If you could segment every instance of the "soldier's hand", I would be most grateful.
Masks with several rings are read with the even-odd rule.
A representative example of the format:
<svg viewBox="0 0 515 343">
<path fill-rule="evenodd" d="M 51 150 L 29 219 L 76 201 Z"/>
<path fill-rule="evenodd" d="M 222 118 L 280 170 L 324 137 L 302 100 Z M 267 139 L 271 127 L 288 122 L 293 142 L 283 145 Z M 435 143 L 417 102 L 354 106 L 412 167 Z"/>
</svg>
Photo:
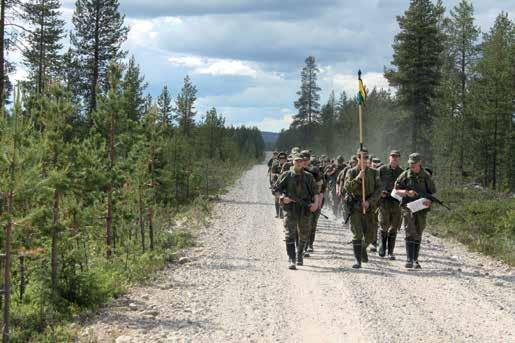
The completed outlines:
<svg viewBox="0 0 515 343">
<path fill-rule="evenodd" d="M 417 192 L 413 190 L 410 190 L 406 192 L 407 196 L 411 197 L 415 197 L 417 196 Z"/>
<path fill-rule="evenodd" d="M 368 201 L 364 201 L 362 204 L 364 209 L 367 210 L 368 210 L 369 206 L 370 208 L 370 203 Z"/>
<path fill-rule="evenodd" d="M 382 191 L 381 196 L 383 198 L 387 198 L 389 194 L 387 191 Z"/>
<path fill-rule="evenodd" d="M 423 202 L 423 205 L 429 207 L 432 205 L 432 201 L 427 199 L 426 198 Z"/>
<path fill-rule="evenodd" d="M 314 203 L 313 203 L 311 204 L 310 204 L 309 208 L 310 212 L 314 213 L 315 212 L 318 210 L 318 206 Z"/>
<path fill-rule="evenodd" d="M 364 178 L 365 174 L 365 171 L 364 170 L 360 170 L 360 171 L 357 177 L 360 179 Z"/>
</svg>

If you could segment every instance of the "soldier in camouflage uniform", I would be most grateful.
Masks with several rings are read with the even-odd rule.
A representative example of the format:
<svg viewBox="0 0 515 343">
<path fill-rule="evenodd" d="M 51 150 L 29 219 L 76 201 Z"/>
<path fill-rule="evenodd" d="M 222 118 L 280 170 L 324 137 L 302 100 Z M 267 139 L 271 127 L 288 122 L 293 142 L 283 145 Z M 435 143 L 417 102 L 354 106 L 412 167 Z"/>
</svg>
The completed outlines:
<svg viewBox="0 0 515 343">
<path fill-rule="evenodd" d="M 372 168 L 368 168 L 366 161 L 368 158 L 368 151 L 365 149 L 357 152 L 358 160 L 357 166 L 351 169 L 347 172 L 343 189 L 347 192 L 347 196 L 351 196 L 353 200 L 353 205 L 350 209 L 350 225 L 353 236 L 353 247 L 355 262 L 352 268 L 361 268 L 361 262 L 368 262 L 368 257 L 366 249 L 373 239 L 374 217 L 375 213 L 371 211 L 376 206 L 381 194 L 382 187 L 378 172 Z M 363 173 L 365 180 L 365 201 L 362 200 L 362 177 Z M 361 170 L 361 157 L 365 158 L 365 169 Z M 366 211 L 363 215 L 363 207 Z"/>
<path fill-rule="evenodd" d="M 336 187 L 337 196 L 339 196 L 341 205 L 342 205 L 342 214 L 345 219 L 349 214 L 345 205 L 344 200 L 346 196 L 346 193 L 344 189 L 344 184 L 346 175 L 349 170 L 355 167 L 356 167 L 358 160 L 356 156 L 357 155 L 352 155 L 347 165 L 339 174 L 337 178 L 337 182 Z"/>
<path fill-rule="evenodd" d="M 323 204 L 324 196 L 326 185 L 323 175 L 318 165 L 318 160 L 315 160 L 314 163 L 311 163 L 311 155 L 310 151 L 306 150 L 301 152 L 301 156 L 303 157 L 303 166 L 305 170 L 313 175 L 315 182 L 315 201 L 317 205 L 317 211 L 311 214 L 310 231 L 310 235 L 307 246 L 305 248 L 305 257 L 310 257 L 309 253 L 314 251 L 313 245 L 315 240 L 317 226 Z"/>
<path fill-rule="evenodd" d="M 342 155 L 339 155 L 336 160 L 336 163 L 332 164 L 325 173 L 329 190 L 329 194 L 331 202 L 333 213 L 337 218 L 340 215 L 341 209 L 341 199 L 337 192 L 337 185 L 338 177 L 342 170 L 347 166 Z"/>
<path fill-rule="evenodd" d="M 420 249 L 422 235 L 426 225 L 426 218 L 432 204 L 431 200 L 425 199 L 423 204 L 429 208 L 413 213 L 405 206 L 411 202 L 424 197 L 424 194 L 432 194 L 436 193 L 436 187 L 430 175 L 422 166 L 422 159 L 419 153 L 414 153 L 409 156 L 409 169 L 403 172 L 398 178 L 394 186 L 397 194 L 403 197 L 401 209 L 402 217 L 405 225 L 406 235 L 406 251 L 407 257 L 406 268 L 421 268 L 418 258 Z"/>
<path fill-rule="evenodd" d="M 289 269 L 296 269 L 296 265 L 303 265 L 303 258 L 304 248 L 309 239 L 311 214 L 318 209 L 315 201 L 316 187 L 315 181 L 312 175 L 304 170 L 303 165 L 303 158 L 299 153 L 293 156 L 294 165 L 291 169 L 281 174 L 276 185 L 276 190 L 280 195 L 280 200 L 285 212 L 284 224 L 286 248 L 289 259 Z M 296 253 L 295 244 L 298 239 L 297 251 Z M 302 206 L 301 201 L 308 206 Z"/>
<path fill-rule="evenodd" d="M 274 151 L 272 156 L 267 163 L 268 169 L 267 173 L 269 180 L 270 184 L 272 184 L 271 173 L 271 169 L 274 162 L 277 161 L 278 152 L 276 151 Z"/>
<path fill-rule="evenodd" d="M 281 206 L 280 207 L 279 194 L 274 191 L 274 186 L 278 179 L 281 173 L 282 168 L 286 161 L 287 156 L 285 152 L 280 152 L 277 157 L 277 161 L 274 162 L 271 168 L 272 193 L 274 195 L 275 199 L 276 218 L 283 218 L 283 210 Z"/>
<path fill-rule="evenodd" d="M 399 161 L 401 156 L 399 150 L 391 150 L 389 157 L 389 165 L 384 165 L 378 169 L 383 188 L 379 205 L 378 216 L 380 229 L 379 234 L 380 246 L 378 256 L 385 257 L 387 248 L 389 259 L 395 260 L 394 251 L 397 233 L 401 223 L 401 214 L 400 203 L 394 198 L 391 195 L 395 182 L 403 171 L 403 170 L 399 165 Z"/>
<path fill-rule="evenodd" d="M 288 159 L 288 160 L 283 166 L 281 172 L 284 172 L 289 170 L 293 165 L 293 158 L 291 157 L 290 156 L 292 156 L 296 154 L 300 154 L 300 149 L 301 148 L 295 147 L 291 149 L 291 153 Z"/>
</svg>

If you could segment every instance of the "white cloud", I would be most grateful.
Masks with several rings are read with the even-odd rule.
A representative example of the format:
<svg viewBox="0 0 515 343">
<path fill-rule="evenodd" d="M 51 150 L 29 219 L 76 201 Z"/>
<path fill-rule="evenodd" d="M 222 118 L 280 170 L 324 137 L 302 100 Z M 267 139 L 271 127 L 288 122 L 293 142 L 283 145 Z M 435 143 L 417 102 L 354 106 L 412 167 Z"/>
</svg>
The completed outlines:
<svg viewBox="0 0 515 343">
<path fill-rule="evenodd" d="M 256 65 L 249 62 L 238 60 L 229 59 L 211 58 L 196 56 L 192 55 L 184 56 L 177 55 L 169 58 L 168 61 L 173 64 L 191 69 L 193 74 L 199 74 L 217 76 L 225 75 L 234 76 L 248 76 L 254 78 L 258 75 L 259 69 Z"/>
<path fill-rule="evenodd" d="M 261 131 L 279 132 L 283 129 L 287 129 L 293 121 L 293 113 L 282 115 L 284 116 L 280 118 L 276 118 L 266 117 L 259 121 L 244 122 L 243 125 L 251 127 L 257 126 Z"/>
</svg>

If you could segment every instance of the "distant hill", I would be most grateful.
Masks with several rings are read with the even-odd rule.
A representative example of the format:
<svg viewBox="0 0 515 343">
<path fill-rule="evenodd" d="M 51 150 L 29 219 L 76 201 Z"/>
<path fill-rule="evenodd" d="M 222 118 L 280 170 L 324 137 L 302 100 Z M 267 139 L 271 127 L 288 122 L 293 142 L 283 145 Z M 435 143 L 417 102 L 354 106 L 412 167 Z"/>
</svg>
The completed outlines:
<svg viewBox="0 0 515 343">
<path fill-rule="evenodd" d="M 269 150 L 273 149 L 278 139 L 279 135 L 279 133 L 261 131 L 263 139 L 265 143 L 268 150 Z"/>
</svg>

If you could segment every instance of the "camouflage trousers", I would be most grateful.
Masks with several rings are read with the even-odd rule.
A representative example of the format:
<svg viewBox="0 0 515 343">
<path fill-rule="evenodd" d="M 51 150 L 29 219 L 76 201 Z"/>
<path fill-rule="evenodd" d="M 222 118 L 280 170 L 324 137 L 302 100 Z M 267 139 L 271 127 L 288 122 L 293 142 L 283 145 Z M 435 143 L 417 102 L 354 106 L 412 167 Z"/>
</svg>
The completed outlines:
<svg viewBox="0 0 515 343">
<path fill-rule="evenodd" d="M 310 236 L 311 228 L 311 215 L 308 213 L 303 213 L 299 214 L 292 211 L 285 211 L 284 225 L 285 241 L 287 243 L 297 242 L 297 240 L 302 241 L 308 241 Z"/>
<path fill-rule="evenodd" d="M 401 210 L 400 206 L 398 202 L 388 201 L 384 201 L 381 205 L 378 210 L 378 217 L 380 230 L 385 236 L 390 235 L 396 235 L 401 225 Z"/>
<path fill-rule="evenodd" d="M 353 235 L 353 240 L 359 240 L 364 242 L 363 246 L 365 247 L 369 245 L 374 239 L 374 232 L 377 232 L 377 224 L 374 218 L 376 216 L 375 212 L 370 210 L 365 214 L 363 214 L 361 209 L 355 209 L 352 210 L 350 217 L 350 225 L 351 231 Z"/>
<path fill-rule="evenodd" d="M 422 235 L 424 230 L 426 226 L 426 221 L 428 210 L 423 210 L 416 213 L 412 213 L 408 208 L 403 207 L 401 210 L 402 214 L 402 217 L 404 224 L 406 232 L 406 240 L 412 240 L 421 241 Z"/>
<path fill-rule="evenodd" d="M 319 217 L 320 219 L 321 209 L 319 209 L 315 212 L 310 214 L 310 234 L 311 238 L 316 233 Z"/>
</svg>

